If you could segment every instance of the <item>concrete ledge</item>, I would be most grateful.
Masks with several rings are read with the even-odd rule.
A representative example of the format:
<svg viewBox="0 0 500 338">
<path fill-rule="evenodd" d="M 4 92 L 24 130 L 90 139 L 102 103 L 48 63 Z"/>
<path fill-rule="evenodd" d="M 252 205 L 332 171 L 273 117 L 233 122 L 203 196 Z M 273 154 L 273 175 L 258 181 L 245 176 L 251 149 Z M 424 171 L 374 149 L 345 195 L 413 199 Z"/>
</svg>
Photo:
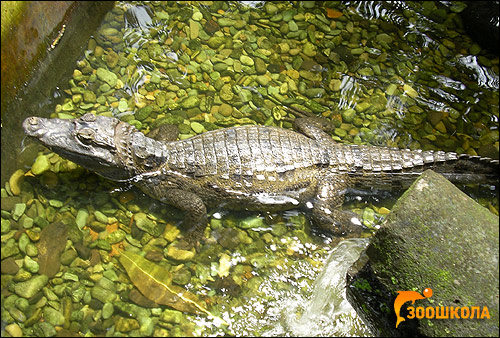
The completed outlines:
<svg viewBox="0 0 500 338">
<path fill-rule="evenodd" d="M 1 115 L 2 120 L 1 151 L 2 160 L 1 177 L 2 184 L 9 178 L 13 171 L 19 168 L 16 161 L 18 147 L 11 146 L 21 144 L 21 139 L 25 136 L 20 125 L 27 116 L 49 114 L 49 106 L 56 87 L 71 77 L 78 58 L 82 56 L 88 41 L 106 14 L 114 5 L 114 1 L 14 1 L 12 2 L 2 2 L 1 83 Z"/>
</svg>

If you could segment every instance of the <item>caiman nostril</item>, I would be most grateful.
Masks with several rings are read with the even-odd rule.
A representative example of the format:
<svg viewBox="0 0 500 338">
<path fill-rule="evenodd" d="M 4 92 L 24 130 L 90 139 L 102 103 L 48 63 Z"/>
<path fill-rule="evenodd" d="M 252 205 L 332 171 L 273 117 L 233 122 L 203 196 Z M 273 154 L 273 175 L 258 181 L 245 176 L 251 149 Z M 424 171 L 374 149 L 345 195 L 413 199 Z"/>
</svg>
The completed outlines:
<svg viewBox="0 0 500 338">
<path fill-rule="evenodd" d="M 28 121 L 30 125 L 37 125 L 39 121 L 37 117 L 30 117 Z"/>
</svg>

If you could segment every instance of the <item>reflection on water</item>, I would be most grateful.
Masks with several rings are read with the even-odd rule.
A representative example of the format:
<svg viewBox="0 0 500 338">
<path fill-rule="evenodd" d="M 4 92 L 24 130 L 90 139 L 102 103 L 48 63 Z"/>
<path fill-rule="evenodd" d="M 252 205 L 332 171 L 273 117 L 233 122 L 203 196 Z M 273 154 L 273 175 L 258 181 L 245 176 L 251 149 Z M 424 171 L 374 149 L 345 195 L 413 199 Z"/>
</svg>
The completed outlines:
<svg viewBox="0 0 500 338">
<path fill-rule="evenodd" d="M 467 56 L 464 56 L 458 59 L 459 63 L 468 69 L 472 70 L 474 74 L 474 78 L 477 82 L 479 86 L 485 87 L 490 89 L 497 90 L 499 89 L 499 76 L 493 72 L 490 68 L 487 68 L 479 64 L 476 56 L 471 55 Z"/>
</svg>

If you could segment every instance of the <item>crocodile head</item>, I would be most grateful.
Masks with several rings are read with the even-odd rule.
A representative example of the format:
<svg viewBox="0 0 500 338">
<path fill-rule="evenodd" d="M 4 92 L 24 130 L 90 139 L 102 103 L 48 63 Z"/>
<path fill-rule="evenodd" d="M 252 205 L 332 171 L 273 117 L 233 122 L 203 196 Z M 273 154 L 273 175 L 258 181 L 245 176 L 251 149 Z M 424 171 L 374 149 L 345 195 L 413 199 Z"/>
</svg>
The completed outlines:
<svg viewBox="0 0 500 338">
<path fill-rule="evenodd" d="M 115 118 L 95 115 L 88 113 L 75 120 L 59 119 L 48 119 L 36 117 L 29 117 L 23 123 L 23 128 L 26 134 L 32 137 L 56 153 L 106 178 L 117 181 L 129 180 L 135 174 L 129 158 L 131 154 L 127 151 L 129 135 L 137 131 L 134 127 Z"/>
</svg>

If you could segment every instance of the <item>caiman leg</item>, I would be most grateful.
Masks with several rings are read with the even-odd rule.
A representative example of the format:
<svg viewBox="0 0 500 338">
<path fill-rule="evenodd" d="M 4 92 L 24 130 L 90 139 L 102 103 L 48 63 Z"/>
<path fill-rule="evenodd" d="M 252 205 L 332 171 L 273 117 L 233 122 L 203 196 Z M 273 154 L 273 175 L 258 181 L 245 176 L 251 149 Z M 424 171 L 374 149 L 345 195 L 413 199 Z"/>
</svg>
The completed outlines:
<svg viewBox="0 0 500 338">
<path fill-rule="evenodd" d="M 331 122 L 325 119 L 317 117 L 306 117 L 302 118 L 296 118 L 293 123 L 294 129 L 312 139 L 319 141 L 325 142 L 326 144 L 331 143 L 335 143 L 331 137 L 326 133 L 330 133 L 334 131 L 335 127 Z"/>
<path fill-rule="evenodd" d="M 316 197 L 313 203 L 312 217 L 315 225 L 326 231 L 330 232 L 336 235 L 345 235 L 351 233 L 357 233 L 361 232 L 363 228 L 356 214 L 352 212 L 340 210 L 344 200 L 344 195 L 349 185 L 349 175 L 340 175 L 337 173 L 327 173 L 319 181 L 316 193 Z M 296 130 L 313 139 L 323 143 L 325 147 L 336 142 L 326 133 L 334 131 L 335 127 L 330 121 L 317 117 L 295 118 L 293 125 Z"/>
<path fill-rule="evenodd" d="M 163 197 L 162 202 L 172 205 L 175 207 L 185 211 L 185 216 L 181 226 L 188 231 L 184 236 L 184 242 L 190 247 L 195 246 L 202 237 L 207 224 L 207 217 L 206 206 L 200 197 L 193 193 L 179 189 L 169 189 Z"/>
<path fill-rule="evenodd" d="M 316 197 L 313 203 L 312 216 L 314 224 L 324 230 L 338 236 L 344 236 L 348 234 L 359 233 L 363 230 L 361 223 L 356 214 L 350 211 L 345 211 L 341 209 L 342 204 L 344 200 L 344 195 L 349 184 L 349 179 L 348 175 L 341 175 L 340 174 L 326 174 L 320 181 L 317 188 Z"/>
</svg>

